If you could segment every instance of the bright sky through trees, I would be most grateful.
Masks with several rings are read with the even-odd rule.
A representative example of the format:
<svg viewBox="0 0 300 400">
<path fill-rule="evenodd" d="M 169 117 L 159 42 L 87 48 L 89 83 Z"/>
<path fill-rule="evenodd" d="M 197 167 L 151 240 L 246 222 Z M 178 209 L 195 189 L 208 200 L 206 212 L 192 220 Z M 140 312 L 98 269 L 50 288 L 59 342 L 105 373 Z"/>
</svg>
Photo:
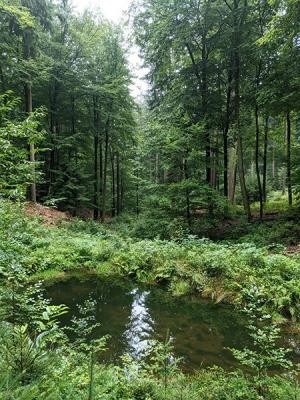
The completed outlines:
<svg viewBox="0 0 300 400">
<path fill-rule="evenodd" d="M 105 17 L 115 23 L 119 23 L 127 18 L 129 7 L 133 0 L 72 0 L 73 5 L 75 10 L 80 13 L 87 9 L 93 11 L 100 10 Z M 134 76 L 133 83 L 131 88 L 133 96 L 141 99 L 143 95 L 147 89 L 147 84 L 143 78 L 145 76 L 146 70 L 142 66 L 143 63 L 138 54 L 138 49 L 133 45 L 130 50 L 129 58 L 130 67 Z"/>
<path fill-rule="evenodd" d="M 123 14 L 127 11 L 130 4 L 132 0 L 73 0 L 74 7 L 80 12 L 88 8 L 92 10 L 100 9 L 106 18 L 111 20 L 116 23 L 119 22 Z"/>
</svg>

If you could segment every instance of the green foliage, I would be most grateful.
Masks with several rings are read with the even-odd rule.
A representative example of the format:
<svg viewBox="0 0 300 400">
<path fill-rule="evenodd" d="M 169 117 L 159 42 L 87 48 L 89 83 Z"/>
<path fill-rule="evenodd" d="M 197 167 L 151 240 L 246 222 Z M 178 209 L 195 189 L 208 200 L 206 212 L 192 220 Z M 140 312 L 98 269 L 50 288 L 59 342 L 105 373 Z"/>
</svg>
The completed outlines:
<svg viewBox="0 0 300 400">
<path fill-rule="evenodd" d="M 269 373 L 275 368 L 291 369 L 293 363 L 287 359 L 288 350 L 277 346 L 277 342 L 280 336 L 280 328 L 273 323 L 271 315 L 265 313 L 265 304 L 267 300 L 265 296 L 265 292 L 258 287 L 253 287 L 245 291 L 244 297 L 246 302 L 246 306 L 243 310 L 247 317 L 248 327 L 253 344 L 253 349 L 246 348 L 242 350 L 231 349 L 234 355 L 241 364 L 251 368 L 255 373 L 255 381 L 257 385 L 259 395 L 264 395 L 267 390 L 266 383 L 266 379 Z"/>
<path fill-rule="evenodd" d="M 264 288 L 269 313 L 299 321 L 300 278 L 299 257 L 282 255 L 283 248 L 279 246 L 269 246 L 263 247 L 248 243 L 237 244 L 231 243 L 215 243 L 206 239 L 201 240 L 189 236 L 178 241 L 144 240 L 131 239 L 125 236 L 126 229 L 123 230 L 123 237 L 117 234 L 113 225 L 104 226 L 91 222 L 76 221 L 49 229 L 25 216 L 17 207 L 8 202 L 1 202 L 0 213 L 2 217 L 0 227 L 3 240 L 0 244 L 0 265 L 4 274 L 12 274 L 7 267 L 9 261 L 14 266 L 15 280 L 17 280 L 17 270 L 25 271 L 29 275 L 49 277 L 62 276 L 62 273 L 83 270 L 108 276 L 119 276 L 130 277 L 141 282 L 166 284 L 175 295 L 182 295 L 190 293 L 199 293 L 203 296 L 213 298 L 216 302 L 223 301 L 242 303 L 245 297 L 244 290 L 256 285 Z M 14 222 L 17 214 L 17 222 Z"/>
<path fill-rule="evenodd" d="M 42 110 L 38 109 L 23 121 L 13 120 L 10 116 L 15 113 L 18 102 L 13 96 L 10 91 L 5 94 L 0 96 L 0 161 L 1 165 L 0 188 L 0 195 L 15 199 L 24 198 L 28 184 L 34 179 L 36 179 L 35 167 L 34 163 L 28 161 L 28 156 L 26 146 L 32 143 L 37 143 L 42 140 L 43 134 L 40 129 L 41 121 L 44 115 Z M 18 145 L 21 142 L 23 142 L 23 148 Z"/>
</svg>

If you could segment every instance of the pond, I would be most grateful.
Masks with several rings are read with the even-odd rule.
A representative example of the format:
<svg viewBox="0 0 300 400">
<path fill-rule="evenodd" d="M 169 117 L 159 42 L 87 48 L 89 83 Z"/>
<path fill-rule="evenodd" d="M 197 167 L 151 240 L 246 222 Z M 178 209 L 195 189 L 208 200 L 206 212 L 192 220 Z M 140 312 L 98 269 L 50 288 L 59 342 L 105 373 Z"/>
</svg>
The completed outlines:
<svg viewBox="0 0 300 400">
<path fill-rule="evenodd" d="M 175 355 L 183 358 L 182 366 L 184 370 L 189 371 L 203 367 L 217 365 L 229 370 L 238 365 L 228 348 L 236 348 L 240 349 L 249 344 L 249 339 L 244 318 L 230 306 L 217 305 L 199 298 L 174 298 L 165 290 L 154 287 L 145 287 L 106 281 L 93 276 L 87 279 L 73 278 L 53 284 L 46 288 L 47 296 L 51 299 L 53 304 L 66 304 L 69 308 L 69 312 L 62 318 L 62 324 L 68 326 L 73 316 L 78 316 L 77 304 L 82 305 L 88 299 L 92 299 L 96 302 L 95 317 L 100 324 L 95 333 L 96 337 L 110 335 L 107 351 L 101 355 L 102 361 L 117 363 L 120 356 L 127 353 L 138 359 L 142 354 L 147 344 L 150 339 L 164 340 L 168 332 L 173 342 Z M 293 339 L 285 337 L 286 342 Z"/>
</svg>

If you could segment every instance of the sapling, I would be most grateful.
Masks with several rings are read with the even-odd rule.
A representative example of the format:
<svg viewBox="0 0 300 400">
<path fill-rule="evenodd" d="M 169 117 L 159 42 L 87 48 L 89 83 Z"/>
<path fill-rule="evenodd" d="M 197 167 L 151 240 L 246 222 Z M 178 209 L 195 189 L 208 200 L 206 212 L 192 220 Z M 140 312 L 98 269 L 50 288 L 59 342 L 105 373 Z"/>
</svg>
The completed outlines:
<svg viewBox="0 0 300 400">
<path fill-rule="evenodd" d="M 170 337 L 168 331 L 166 338 L 164 342 L 160 342 L 156 340 L 151 340 L 146 350 L 145 355 L 149 363 L 147 367 L 150 372 L 158 376 L 163 378 L 164 394 L 164 398 L 166 398 L 169 377 L 180 371 L 179 370 L 178 366 L 182 358 L 174 357 L 174 347 L 172 343 L 172 338 Z"/>
<path fill-rule="evenodd" d="M 96 322 L 95 314 L 96 310 L 96 301 L 89 299 L 85 301 L 83 306 L 78 305 L 79 317 L 72 317 L 72 325 L 69 329 L 76 335 L 76 339 L 74 343 L 76 346 L 76 350 L 88 356 L 88 373 L 89 375 L 88 392 L 87 400 L 93 400 L 94 374 L 96 354 L 106 349 L 106 344 L 109 337 L 108 335 L 95 339 L 93 336 L 95 331 L 101 324 Z"/>
<path fill-rule="evenodd" d="M 245 348 L 241 350 L 234 349 L 230 349 L 235 357 L 241 364 L 251 368 L 255 373 L 255 378 L 259 395 L 264 397 L 265 389 L 264 383 L 268 373 L 277 368 L 290 369 L 292 366 L 292 362 L 286 358 L 290 350 L 278 347 L 277 343 L 280 336 L 280 329 L 272 320 L 271 315 L 266 312 L 265 305 L 266 302 L 263 288 L 254 286 L 249 289 L 244 289 L 244 297 L 246 301 L 243 311 L 246 315 L 248 319 L 248 323 L 247 327 L 249 331 L 249 335 L 252 340 L 253 348 Z"/>
</svg>

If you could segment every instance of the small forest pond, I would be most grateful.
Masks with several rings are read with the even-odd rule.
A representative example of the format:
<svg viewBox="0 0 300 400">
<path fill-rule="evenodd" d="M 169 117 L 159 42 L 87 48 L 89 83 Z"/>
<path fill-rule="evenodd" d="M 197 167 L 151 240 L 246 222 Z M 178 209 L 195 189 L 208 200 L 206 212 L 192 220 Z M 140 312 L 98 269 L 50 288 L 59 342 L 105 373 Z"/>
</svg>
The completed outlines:
<svg viewBox="0 0 300 400">
<path fill-rule="evenodd" d="M 250 343 L 244 318 L 230 306 L 216 305 L 210 302 L 197 298 L 178 299 L 173 297 L 164 290 L 158 288 L 137 286 L 129 286 L 119 283 L 104 281 L 94 277 L 83 279 L 73 277 L 65 281 L 55 283 L 46 288 L 47 296 L 51 299 L 53 304 L 66 304 L 69 308 L 69 313 L 63 316 L 62 325 L 69 325 L 73 316 L 78 316 L 77 304 L 82 305 L 88 299 L 96 300 L 96 319 L 101 325 L 96 332 L 96 336 L 110 335 L 107 352 L 101 354 L 102 361 L 117 363 L 120 356 L 125 353 L 129 353 L 136 358 L 140 357 L 149 339 L 155 339 L 164 340 L 168 332 L 173 340 L 175 355 L 183 358 L 182 366 L 184 370 L 189 371 L 203 367 L 217 365 L 227 369 L 238 366 L 227 347 L 241 348 Z M 291 336 L 284 339 L 285 344 L 295 341 Z M 299 355 L 295 349 L 294 357 L 299 360 Z"/>
</svg>

